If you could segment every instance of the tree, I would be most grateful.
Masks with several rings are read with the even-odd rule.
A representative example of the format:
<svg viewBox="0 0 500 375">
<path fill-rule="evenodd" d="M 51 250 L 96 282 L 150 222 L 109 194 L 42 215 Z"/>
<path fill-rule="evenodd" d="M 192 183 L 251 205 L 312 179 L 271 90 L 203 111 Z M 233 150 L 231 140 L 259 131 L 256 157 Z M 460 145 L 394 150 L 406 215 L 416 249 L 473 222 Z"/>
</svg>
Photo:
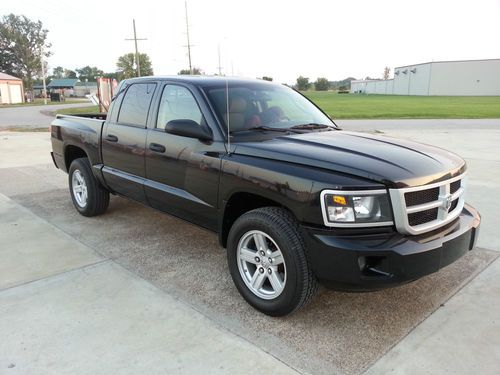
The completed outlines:
<svg viewBox="0 0 500 375">
<path fill-rule="evenodd" d="M 41 55 L 48 57 L 52 54 L 48 49 L 52 46 L 46 42 L 48 30 L 44 29 L 41 21 L 32 21 L 26 17 L 10 14 L 3 17 L 0 23 L 0 70 L 18 77 L 22 78 L 26 89 L 31 91 L 34 78 L 41 75 Z"/>
<path fill-rule="evenodd" d="M 64 71 L 64 78 L 77 78 L 76 72 L 72 70 L 66 69 Z"/>
<path fill-rule="evenodd" d="M 314 84 L 316 92 L 317 91 L 326 91 L 329 89 L 330 85 L 330 83 L 327 78 L 321 77 L 322 78 L 317 78 L 317 79 Z"/>
<path fill-rule="evenodd" d="M 350 89 L 351 85 L 351 81 L 356 80 L 356 79 L 352 77 L 349 77 L 339 81 L 330 81 L 330 89 L 334 89 L 341 90 L 341 87 L 345 87 L 348 91 Z"/>
<path fill-rule="evenodd" d="M 389 79 L 390 75 L 390 68 L 386 66 L 384 69 L 383 78 L 385 80 Z"/>
<path fill-rule="evenodd" d="M 95 82 L 97 77 L 99 77 L 103 75 L 103 71 L 95 67 L 86 66 L 75 71 L 78 73 L 78 78 L 83 82 L 89 81 L 90 82 Z"/>
<path fill-rule="evenodd" d="M 135 58 L 135 53 L 127 53 L 127 54 L 120 56 L 116 64 L 120 79 L 125 79 L 135 77 L 137 76 L 137 72 Z M 139 53 L 139 59 L 141 74 L 143 76 L 153 75 L 152 63 L 148 55 L 144 53 Z"/>
<path fill-rule="evenodd" d="M 59 66 L 53 69 L 53 74 L 52 74 L 54 78 L 59 79 L 64 78 L 64 73 L 65 71 L 63 67 Z"/>
<path fill-rule="evenodd" d="M 192 69 L 192 74 L 189 69 L 182 69 L 182 70 L 178 72 L 178 75 L 191 75 L 189 74 L 196 75 L 203 75 L 204 73 L 200 68 L 194 67 Z"/>
<path fill-rule="evenodd" d="M 273 78 L 268 76 L 264 76 L 263 75 L 262 80 L 269 81 L 273 81 Z"/>
<path fill-rule="evenodd" d="M 120 79 L 120 74 L 117 72 L 110 72 L 108 73 L 103 73 L 102 77 L 107 78 L 116 79 L 118 82 Z"/>
<path fill-rule="evenodd" d="M 310 85 L 309 80 L 310 79 L 302 76 L 299 76 L 297 79 L 297 89 L 301 91 L 305 91 L 309 89 Z"/>
</svg>

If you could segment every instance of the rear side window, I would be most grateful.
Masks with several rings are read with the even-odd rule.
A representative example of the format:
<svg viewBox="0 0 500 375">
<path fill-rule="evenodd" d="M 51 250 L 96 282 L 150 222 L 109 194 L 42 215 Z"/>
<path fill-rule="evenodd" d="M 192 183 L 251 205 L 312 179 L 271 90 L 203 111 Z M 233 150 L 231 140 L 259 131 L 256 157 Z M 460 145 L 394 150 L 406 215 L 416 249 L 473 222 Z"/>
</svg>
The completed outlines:
<svg viewBox="0 0 500 375">
<path fill-rule="evenodd" d="M 156 87 L 156 83 L 139 83 L 137 84 L 133 84 L 128 88 L 122 101 L 118 118 L 118 122 L 124 124 L 132 125 L 140 127 L 145 127 L 151 101 Z"/>
</svg>

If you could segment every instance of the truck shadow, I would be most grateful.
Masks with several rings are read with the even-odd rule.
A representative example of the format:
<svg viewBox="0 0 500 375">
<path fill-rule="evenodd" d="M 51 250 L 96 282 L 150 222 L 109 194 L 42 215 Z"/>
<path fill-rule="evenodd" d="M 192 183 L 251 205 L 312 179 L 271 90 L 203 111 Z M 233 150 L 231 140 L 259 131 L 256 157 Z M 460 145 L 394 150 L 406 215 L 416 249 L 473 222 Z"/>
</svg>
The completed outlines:
<svg viewBox="0 0 500 375">
<path fill-rule="evenodd" d="M 215 235 L 180 220 L 118 197 L 112 197 L 109 211 L 100 217 L 88 218 L 78 215 L 72 206 L 68 191 L 60 189 L 41 193 L 13 196 L 14 200 L 101 254 L 111 259 L 202 313 L 223 327 L 250 341 L 298 370 L 313 373 L 359 373 L 386 352 L 425 318 L 445 303 L 450 296 L 496 258 L 497 254 L 488 250 L 476 249 L 442 271 L 401 287 L 370 293 L 340 293 L 322 288 L 309 306 L 293 315 L 283 318 L 270 318 L 256 311 L 246 304 L 234 287 L 227 268 L 225 252 L 219 245 Z"/>
</svg>

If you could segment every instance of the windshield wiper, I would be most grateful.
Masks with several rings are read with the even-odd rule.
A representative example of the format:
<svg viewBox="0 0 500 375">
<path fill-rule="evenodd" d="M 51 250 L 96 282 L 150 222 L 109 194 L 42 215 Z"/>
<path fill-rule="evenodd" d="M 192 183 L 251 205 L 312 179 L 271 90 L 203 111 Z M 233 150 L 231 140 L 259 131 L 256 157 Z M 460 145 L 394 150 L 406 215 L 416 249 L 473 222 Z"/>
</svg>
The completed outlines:
<svg viewBox="0 0 500 375">
<path fill-rule="evenodd" d="M 330 125 L 314 123 L 305 123 L 307 124 L 302 124 L 293 126 L 289 129 L 302 129 L 306 130 L 321 129 L 333 129 L 335 130 L 336 128 Z"/>
<path fill-rule="evenodd" d="M 231 131 L 231 133 L 233 133 L 245 131 L 260 131 L 260 130 L 264 131 L 268 131 L 283 132 L 284 133 L 292 131 L 292 132 L 294 131 L 290 128 L 275 128 L 264 126 L 254 126 L 256 127 L 251 127 L 247 129 L 244 129 L 236 131 Z"/>
</svg>

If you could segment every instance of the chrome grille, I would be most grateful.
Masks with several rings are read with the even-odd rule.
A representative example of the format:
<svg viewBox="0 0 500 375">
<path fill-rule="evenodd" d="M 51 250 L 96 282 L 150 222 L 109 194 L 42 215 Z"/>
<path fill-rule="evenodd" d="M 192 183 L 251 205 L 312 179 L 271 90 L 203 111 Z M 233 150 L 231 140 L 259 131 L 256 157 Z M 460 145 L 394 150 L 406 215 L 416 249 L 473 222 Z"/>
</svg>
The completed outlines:
<svg viewBox="0 0 500 375">
<path fill-rule="evenodd" d="M 405 193 L 406 206 L 414 206 L 426 203 L 437 200 L 439 196 L 439 187 L 436 188 Z"/>
<path fill-rule="evenodd" d="M 427 185 L 415 187 L 389 190 L 394 211 L 394 220 L 397 228 L 401 233 L 414 234 L 419 234 L 434 230 L 452 221 L 459 215 L 463 208 L 464 204 L 464 195 L 465 187 L 464 174 L 445 181 Z"/>
<path fill-rule="evenodd" d="M 457 205 L 458 205 L 459 199 L 454 199 L 456 200 L 452 201 L 451 205 L 448 211 L 449 212 L 451 212 L 456 209 Z"/>
<path fill-rule="evenodd" d="M 458 180 L 451 183 L 450 184 L 450 193 L 452 194 L 456 192 L 461 186 L 461 180 Z"/>
<path fill-rule="evenodd" d="M 409 225 L 413 227 L 416 226 L 430 222 L 437 219 L 439 209 L 437 208 L 433 208 L 433 209 L 417 212 L 408 214 L 408 219 Z"/>
</svg>

